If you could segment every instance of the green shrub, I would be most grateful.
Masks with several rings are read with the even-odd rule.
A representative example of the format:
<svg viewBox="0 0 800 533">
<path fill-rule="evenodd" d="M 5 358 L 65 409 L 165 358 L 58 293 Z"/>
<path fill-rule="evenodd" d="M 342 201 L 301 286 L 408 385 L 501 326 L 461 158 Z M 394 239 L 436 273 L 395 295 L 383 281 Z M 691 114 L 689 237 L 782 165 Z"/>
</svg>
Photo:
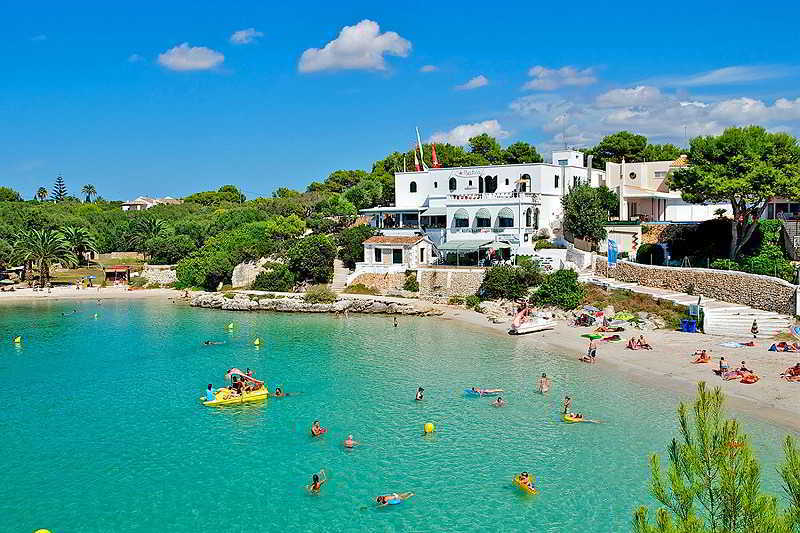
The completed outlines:
<svg viewBox="0 0 800 533">
<path fill-rule="evenodd" d="M 736 261 L 728 259 L 724 259 L 720 258 L 722 259 L 717 259 L 711 262 L 709 266 L 711 269 L 728 270 L 739 270 L 739 265 Z"/>
<path fill-rule="evenodd" d="M 533 296 L 532 301 L 538 305 L 553 305 L 566 310 L 575 309 L 582 301 L 585 295 L 585 288 L 577 281 L 578 277 L 577 273 L 571 270 L 566 269 L 562 269 L 545 276 L 543 281 L 539 288 Z"/>
<path fill-rule="evenodd" d="M 466 297 L 465 302 L 466 307 L 470 309 L 479 310 L 480 303 L 482 301 L 480 297 L 476 295 L 471 295 Z"/>
<path fill-rule="evenodd" d="M 644 264 L 650 264 L 660 266 L 664 264 L 665 257 L 663 248 L 657 244 L 643 244 L 638 247 L 636 257 L 636 262 Z"/>
<path fill-rule="evenodd" d="M 448 302 L 449 305 L 463 305 L 465 302 L 465 297 L 463 296 L 456 295 L 454 296 L 449 297 Z"/>
<path fill-rule="evenodd" d="M 251 286 L 253 290 L 260 290 L 282 292 L 291 292 L 295 285 L 296 280 L 294 275 L 285 264 L 278 263 L 265 264 L 267 270 L 258 274 Z"/>
<path fill-rule="evenodd" d="M 165 235 L 151 238 L 146 241 L 143 246 L 143 250 L 148 257 L 148 262 L 152 264 L 175 264 L 184 258 L 188 256 L 197 249 L 195 241 L 191 238 L 185 235 Z"/>
<path fill-rule="evenodd" d="M 485 273 L 484 278 L 479 289 L 479 293 L 482 297 L 490 299 L 500 298 L 513 299 L 518 299 L 524 297 L 527 293 L 527 285 L 524 283 L 522 270 L 511 266 L 503 265 L 499 265 L 489 268 Z"/>
<path fill-rule="evenodd" d="M 158 283 L 147 283 L 144 288 L 147 289 L 156 289 L 161 288 L 161 285 Z"/>
<path fill-rule="evenodd" d="M 224 292 L 223 295 L 224 298 L 229 299 L 234 299 L 235 297 L 235 293 L 231 292 Z"/>
<path fill-rule="evenodd" d="M 145 277 L 141 276 L 134 276 L 136 277 L 131 277 L 131 278 L 129 282 L 129 286 L 133 287 L 140 288 L 144 287 L 147 283 L 147 279 Z"/>
<path fill-rule="evenodd" d="M 782 249 L 778 245 L 770 244 L 761 245 L 758 255 L 744 258 L 739 262 L 740 270 L 751 273 L 778 277 L 788 281 L 792 281 L 794 277 L 794 268 L 792 264 L 784 258 Z"/>
<path fill-rule="evenodd" d="M 534 261 L 531 257 L 525 256 L 519 256 L 517 259 L 517 274 L 521 283 L 527 288 L 540 285 L 543 279 L 541 267 L 538 261 Z"/>
<path fill-rule="evenodd" d="M 629 257 L 629 253 L 627 252 L 619 252 L 617 256 L 618 259 L 628 259 Z"/>
<path fill-rule="evenodd" d="M 540 239 L 535 242 L 534 248 L 535 250 L 556 248 L 556 246 L 548 240 L 546 239 Z"/>
<path fill-rule="evenodd" d="M 346 288 L 344 292 L 350 294 L 376 295 L 379 294 L 377 290 L 367 286 L 363 284 L 352 284 Z"/>
<path fill-rule="evenodd" d="M 412 292 L 419 292 L 419 284 L 417 280 L 416 273 L 415 271 L 407 271 L 403 287 L 404 290 Z"/>
<path fill-rule="evenodd" d="M 307 290 L 303 298 L 307 303 L 332 303 L 336 301 L 337 297 L 335 292 L 325 285 L 314 285 Z"/>
<path fill-rule="evenodd" d="M 364 253 L 363 242 L 375 234 L 375 229 L 370 226 L 364 225 L 361 225 L 345 229 L 337 236 L 337 244 L 339 247 L 338 256 L 348 268 L 353 269 L 356 263 L 364 261 Z"/>
<path fill-rule="evenodd" d="M 333 274 L 333 262 L 336 255 L 336 245 L 331 237 L 326 235 L 310 235 L 298 241 L 289 249 L 287 254 L 289 262 L 288 267 L 295 275 L 297 280 L 324 283 L 329 282 Z"/>
</svg>

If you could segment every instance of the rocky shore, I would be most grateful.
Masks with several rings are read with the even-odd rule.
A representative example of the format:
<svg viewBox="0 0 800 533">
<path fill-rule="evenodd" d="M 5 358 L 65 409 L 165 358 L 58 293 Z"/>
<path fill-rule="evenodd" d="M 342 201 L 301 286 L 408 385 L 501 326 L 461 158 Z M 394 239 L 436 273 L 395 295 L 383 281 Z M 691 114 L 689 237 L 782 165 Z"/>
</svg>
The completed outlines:
<svg viewBox="0 0 800 533">
<path fill-rule="evenodd" d="M 416 300 L 403 301 L 399 298 L 371 296 L 339 296 L 334 303 L 314 303 L 306 302 L 301 295 L 278 294 L 256 291 L 243 291 L 234 293 L 204 292 L 194 294 L 191 299 L 190 306 L 235 311 L 265 311 L 307 313 L 342 313 L 346 311 L 352 313 L 413 315 L 420 316 L 433 316 L 442 314 L 441 310 L 429 303 Z"/>
</svg>

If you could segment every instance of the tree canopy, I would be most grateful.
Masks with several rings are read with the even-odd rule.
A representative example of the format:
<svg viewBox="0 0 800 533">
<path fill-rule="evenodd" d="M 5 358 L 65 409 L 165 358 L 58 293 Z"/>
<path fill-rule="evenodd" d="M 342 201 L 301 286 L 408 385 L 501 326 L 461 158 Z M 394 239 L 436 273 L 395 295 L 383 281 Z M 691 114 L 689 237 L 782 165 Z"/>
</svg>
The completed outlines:
<svg viewBox="0 0 800 533">
<path fill-rule="evenodd" d="M 689 166 L 675 171 L 670 177 L 670 188 L 681 189 L 683 200 L 693 203 L 716 203 L 731 202 L 733 217 L 729 258 L 734 260 L 752 236 L 770 198 L 777 197 L 800 199 L 800 147 L 794 137 L 785 133 L 771 133 L 758 126 L 728 128 L 719 136 L 696 137 L 690 141 Z"/>
<path fill-rule="evenodd" d="M 563 225 L 565 230 L 582 239 L 595 243 L 605 239 L 607 234 L 605 227 L 608 221 L 609 211 L 609 194 L 599 189 L 585 184 L 581 184 L 571 188 L 561 201 L 563 209 Z"/>
<path fill-rule="evenodd" d="M 682 149 L 671 144 L 650 144 L 647 137 L 627 131 L 621 131 L 605 136 L 596 146 L 583 150 L 588 155 L 593 155 L 593 168 L 604 169 L 606 162 L 620 163 L 624 158 L 628 162 L 655 161 L 669 161 L 677 159 L 682 154 Z"/>
</svg>

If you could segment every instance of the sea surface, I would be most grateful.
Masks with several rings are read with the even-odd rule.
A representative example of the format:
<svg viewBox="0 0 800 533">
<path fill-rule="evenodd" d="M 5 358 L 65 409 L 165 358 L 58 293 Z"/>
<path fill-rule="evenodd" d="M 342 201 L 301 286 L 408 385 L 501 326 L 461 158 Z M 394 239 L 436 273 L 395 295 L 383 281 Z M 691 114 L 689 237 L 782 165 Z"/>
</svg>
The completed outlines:
<svg viewBox="0 0 800 533">
<path fill-rule="evenodd" d="M 522 340 L 440 319 L 400 318 L 395 329 L 391 317 L 248 313 L 196 309 L 161 301 L 83 301 L 0 306 L 0 374 L 5 392 L 0 418 L 0 532 L 29 531 L 44 527 L 56 532 L 381 531 L 534 530 L 538 532 L 602 532 L 630 530 L 631 515 L 637 504 L 650 503 L 648 455 L 662 452 L 676 432 L 676 393 L 629 383 L 563 355 L 531 351 Z M 221 387 L 227 368 L 255 369 L 255 376 L 296 395 L 263 403 L 219 409 L 205 407 L 197 401 L 209 382 Z M 740 415 L 763 463 L 764 488 L 780 493 L 776 472 L 784 429 Z M 464 397 L 463 389 L 474 385 L 505 388 L 508 407 L 493 408 L 486 399 Z M 564 393 L 573 395 L 573 409 L 604 424 L 564 424 L 559 417 Z M 512 476 L 524 469 L 535 474 L 541 494 L 528 496 L 511 484 Z M 403 504 L 378 509 L 372 502 L 378 494 L 413 490 L 417 495 Z M 312 474 L 324 468 L 329 481 L 317 496 L 304 490 Z M 553 390 L 545 396 L 533 392 L 537 376 L 544 371 L 554 379 Z M 308 428 L 316 418 L 329 430 L 322 438 L 311 438 Z M 349 433 L 362 445 L 351 451 L 340 446 Z M 434 436 L 421 435 L 426 421 L 437 425 Z M 413 401 L 417 386 L 425 387 L 424 402 Z M 206 339 L 226 342 L 218 346 L 203 346 Z M 21 347 L 11 344 L 15 335 L 23 336 Z M 251 344 L 259 336 L 264 346 Z"/>
</svg>

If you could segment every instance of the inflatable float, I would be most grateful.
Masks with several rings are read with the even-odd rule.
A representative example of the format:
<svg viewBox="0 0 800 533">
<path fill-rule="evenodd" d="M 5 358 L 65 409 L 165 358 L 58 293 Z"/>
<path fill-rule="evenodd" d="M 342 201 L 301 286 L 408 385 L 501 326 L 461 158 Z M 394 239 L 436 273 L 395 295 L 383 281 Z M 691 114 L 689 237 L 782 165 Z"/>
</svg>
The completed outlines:
<svg viewBox="0 0 800 533">
<path fill-rule="evenodd" d="M 469 396 L 496 396 L 504 392 L 502 389 L 480 389 L 477 391 L 475 391 L 471 389 L 464 389 L 464 393 Z"/>
<path fill-rule="evenodd" d="M 513 479 L 513 484 L 523 491 L 529 494 L 538 494 L 538 490 L 536 488 L 528 486 L 527 484 L 520 481 L 520 476 L 516 475 Z M 533 476 L 530 477 L 535 480 Z"/>
<path fill-rule="evenodd" d="M 586 419 L 582 418 L 573 417 L 569 415 L 565 414 L 563 417 L 564 422 L 569 423 L 575 423 L 586 422 Z"/>
</svg>

